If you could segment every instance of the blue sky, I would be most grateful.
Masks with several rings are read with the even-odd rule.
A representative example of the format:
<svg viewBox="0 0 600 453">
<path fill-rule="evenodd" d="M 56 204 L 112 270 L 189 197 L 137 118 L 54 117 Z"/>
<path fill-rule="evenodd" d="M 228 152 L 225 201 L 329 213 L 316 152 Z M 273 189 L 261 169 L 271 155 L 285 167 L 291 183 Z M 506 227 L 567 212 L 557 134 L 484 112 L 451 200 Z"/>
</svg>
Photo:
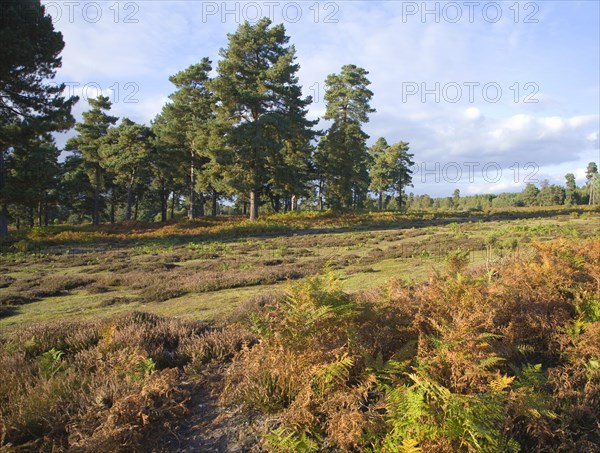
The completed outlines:
<svg viewBox="0 0 600 453">
<path fill-rule="evenodd" d="M 445 197 L 458 187 L 463 195 L 521 190 L 527 180 L 563 183 L 566 172 L 574 172 L 582 185 L 586 163 L 600 160 L 600 1 L 453 2 L 347 1 L 323 2 L 220 2 L 152 0 L 126 2 L 44 1 L 57 29 L 63 33 L 66 45 L 57 81 L 67 82 L 75 94 L 96 97 L 98 87 L 114 101 L 113 114 L 147 123 L 159 112 L 173 88 L 167 77 L 207 56 L 217 62 L 219 48 L 227 46 L 227 33 L 234 32 L 241 22 L 269 15 L 275 23 L 284 23 L 301 65 L 299 76 L 305 94 L 316 97 L 309 114 L 316 118 L 324 113 L 323 82 L 328 74 L 338 72 L 343 64 L 353 63 L 368 69 L 374 95 L 372 104 L 377 111 L 365 127 L 372 143 L 382 135 L 391 143 L 400 140 L 409 141 L 417 163 L 413 192 Z M 74 110 L 78 118 L 88 105 L 83 99 Z"/>
</svg>

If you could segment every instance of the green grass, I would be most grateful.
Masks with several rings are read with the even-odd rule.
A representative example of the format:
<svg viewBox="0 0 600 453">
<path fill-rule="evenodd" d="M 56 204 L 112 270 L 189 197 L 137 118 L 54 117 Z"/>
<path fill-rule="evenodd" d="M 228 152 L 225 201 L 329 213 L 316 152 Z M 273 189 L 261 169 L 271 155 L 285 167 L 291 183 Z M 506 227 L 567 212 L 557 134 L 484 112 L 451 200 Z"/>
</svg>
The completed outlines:
<svg viewBox="0 0 600 453">
<path fill-rule="evenodd" d="M 132 224 L 100 227 L 56 227 L 19 232 L 17 238 L 36 245 L 29 251 L 16 252 L 12 245 L 4 245 L 0 261 L 0 273 L 16 279 L 7 288 L 0 288 L 0 300 L 7 295 L 22 295 L 52 287 L 54 278 L 90 278 L 91 284 L 13 308 L 11 313 L 0 319 L 0 330 L 11 330 L 24 325 L 58 319 L 84 319 L 101 318 L 135 310 L 199 320 L 213 320 L 227 314 L 249 297 L 281 289 L 288 277 L 298 278 L 319 273 L 328 264 L 340 276 L 344 291 L 355 292 L 383 285 L 391 278 L 416 282 L 425 280 L 432 272 L 444 272 L 446 255 L 456 250 L 471 251 L 469 266 L 493 266 L 495 262 L 528 249 L 531 241 L 543 241 L 561 237 L 580 239 L 600 236 L 598 211 L 587 211 L 578 217 L 558 209 L 552 211 L 529 210 L 505 212 L 477 217 L 458 212 L 451 215 L 382 213 L 334 215 L 330 213 L 309 213 L 272 216 L 256 224 L 230 219 L 208 219 L 165 226 Z M 71 255 L 68 250 L 82 252 Z M 122 304 L 124 297 L 132 300 Z"/>
</svg>

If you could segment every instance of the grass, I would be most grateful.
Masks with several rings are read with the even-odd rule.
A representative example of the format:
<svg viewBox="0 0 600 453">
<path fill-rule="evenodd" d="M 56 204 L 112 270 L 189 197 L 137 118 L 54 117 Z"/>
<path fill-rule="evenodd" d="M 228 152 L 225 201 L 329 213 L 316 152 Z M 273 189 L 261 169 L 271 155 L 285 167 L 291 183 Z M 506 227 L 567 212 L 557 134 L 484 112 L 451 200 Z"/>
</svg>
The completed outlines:
<svg viewBox="0 0 600 453">
<path fill-rule="evenodd" d="M 0 449 L 27 451 L 174 451 L 209 451 L 211 444 L 185 440 L 193 433 L 213 434 L 207 420 L 223 424 L 221 433 L 231 442 L 245 438 L 241 450 L 281 451 L 458 452 L 483 451 L 597 451 L 600 387 L 600 215 L 591 211 L 575 216 L 559 208 L 552 210 L 511 211 L 474 217 L 469 213 L 445 217 L 438 214 L 298 214 L 268 218 L 257 226 L 221 219 L 163 227 L 136 224 L 22 232 L 19 241 L 6 245 L 0 264 Z"/>
<path fill-rule="evenodd" d="M 531 240 L 549 240 L 557 237 L 586 238 L 599 234 L 597 211 L 588 211 L 583 215 L 572 216 L 556 208 L 548 218 L 548 210 L 519 212 L 505 211 L 476 218 L 468 213 L 431 214 L 417 213 L 386 213 L 334 215 L 330 213 L 311 213 L 270 216 L 257 225 L 233 219 L 212 219 L 162 226 L 143 224 L 121 224 L 93 229 L 89 227 L 53 227 L 19 232 L 16 243 L 5 245 L 0 261 L 2 275 L 0 279 L 0 329 L 6 331 L 25 325 L 56 319 L 93 319 L 139 310 L 165 315 L 204 320 L 221 318 L 247 297 L 280 289 L 285 281 L 317 274 L 328 264 L 339 273 L 345 291 L 356 292 L 385 284 L 389 278 L 420 282 L 444 268 L 447 256 L 459 250 L 468 251 L 470 264 L 480 266 L 527 249 Z M 14 246 L 29 240 L 31 251 L 17 252 Z M 523 220 L 525 213 L 534 218 Z"/>
</svg>

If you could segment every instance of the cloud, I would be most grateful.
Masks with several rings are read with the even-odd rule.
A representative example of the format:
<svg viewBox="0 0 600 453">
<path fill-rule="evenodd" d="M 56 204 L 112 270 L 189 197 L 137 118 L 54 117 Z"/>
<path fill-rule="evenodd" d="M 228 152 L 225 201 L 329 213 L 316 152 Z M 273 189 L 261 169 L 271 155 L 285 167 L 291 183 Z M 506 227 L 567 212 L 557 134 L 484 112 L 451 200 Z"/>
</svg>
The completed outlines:
<svg viewBox="0 0 600 453">
<path fill-rule="evenodd" d="M 598 44 L 597 6 L 591 2 L 581 5 L 545 3 L 535 15 L 538 23 L 525 23 L 525 4 L 519 4 L 519 21 L 509 3 L 499 3 L 503 16 L 496 24 L 484 19 L 479 5 L 471 23 L 465 10 L 460 21 L 453 23 L 441 17 L 414 15 L 409 17 L 402 13 L 408 2 L 353 2 L 300 2 L 301 16 L 296 20 L 283 12 L 284 2 L 274 6 L 274 23 L 283 22 L 296 48 L 303 94 L 316 98 L 309 111 L 312 119 L 324 114 L 324 80 L 329 73 L 338 72 L 343 64 L 353 63 L 368 69 L 374 95 L 372 106 L 378 110 L 364 127 L 372 142 L 382 135 L 390 142 L 408 141 L 418 161 L 435 162 L 498 162 L 504 169 L 518 163 L 534 162 L 561 178 L 583 159 L 591 160 L 598 155 L 599 127 L 598 87 L 599 71 Z M 249 13 L 249 3 L 168 1 L 146 2 L 99 2 L 103 17 L 96 22 L 82 19 L 83 2 L 72 21 L 67 20 L 64 2 L 62 17 L 55 26 L 64 33 L 66 46 L 57 80 L 98 84 L 104 94 L 112 87 L 119 87 L 121 98 L 115 105 L 113 114 L 148 123 L 158 112 L 173 89 L 167 77 L 208 56 L 217 64 L 219 48 L 227 46 L 227 37 Z M 124 103 L 125 83 L 137 83 L 136 103 Z M 501 88 L 501 97 L 492 103 L 482 88 L 490 83 Z M 452 193 L 447 186 L 421 184 L 414 191 L 433 190 Z M 488 186 L 484 181 L 464 190 L 496 190 L 504 185 Z M 420 93 L 406 98 L 405 83 L 415 83 Z M 462 87 L 461 96 L 455 101 L 449 97 L 453 86 Z M 537 90 L 533 96 L 537 103 L 523 103 L 532 86 Z M 273 2 L 254 2 L 266 13 Z M 75 111 L 78 118 L 87 105 L 81 101 Z M 422 88 L 439 91 L 422 97 Z M 125 22 L 126 14 L 132 14 L 136 22 Z M 467 83 L 477 83 L 470 94 Z M 575 26 L 571 18 L 582 18 Z M 323 120 L 317 128 L 327 127 Z M 115 22 L 115 8 L 120 15 Z"/>
<path fill-rule="evenodd" d="M 483 118 L 483 116 L 478 108 L 474 107 L 469 107 L 465 112 L 465 117 L 469 120 L 479 120 Z"/>
</svg>

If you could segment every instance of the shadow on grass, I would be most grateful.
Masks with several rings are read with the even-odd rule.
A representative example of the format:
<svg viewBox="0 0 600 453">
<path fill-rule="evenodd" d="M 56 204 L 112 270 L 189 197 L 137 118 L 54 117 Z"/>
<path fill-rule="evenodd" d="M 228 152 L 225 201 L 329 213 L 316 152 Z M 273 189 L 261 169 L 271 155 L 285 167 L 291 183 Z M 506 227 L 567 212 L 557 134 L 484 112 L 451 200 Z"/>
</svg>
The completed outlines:
<svg viewBox="0 0 600 453">
<path fill-rule="evenodd" d="M 337 213 L 329 211 L 323 212 L 306 212 L 268 215 L 254 224 L 239 216 L 225 217 L 205 217 L 191 221 L 171 221 L 166 223 L 134 222 L 123 222 L 95 227 L 90 225 L 41 227 L 17 232 L 0 243 L 0 252 L 23 252 L 61 254 L 93 253 L 135 247 L 164 247 L 177 246 L 193 242 L 235 242 L 241 239 L 260 239 L 325 234 L 338 234 L 373 230 L 422 228 L 457 223 L 548 218 L 564 215 L 575 215 L 600 213 L 600 208 L 593 206 L 512 208 L 487 211 L 447 211 L 357 212 Z"/>
</svg>

